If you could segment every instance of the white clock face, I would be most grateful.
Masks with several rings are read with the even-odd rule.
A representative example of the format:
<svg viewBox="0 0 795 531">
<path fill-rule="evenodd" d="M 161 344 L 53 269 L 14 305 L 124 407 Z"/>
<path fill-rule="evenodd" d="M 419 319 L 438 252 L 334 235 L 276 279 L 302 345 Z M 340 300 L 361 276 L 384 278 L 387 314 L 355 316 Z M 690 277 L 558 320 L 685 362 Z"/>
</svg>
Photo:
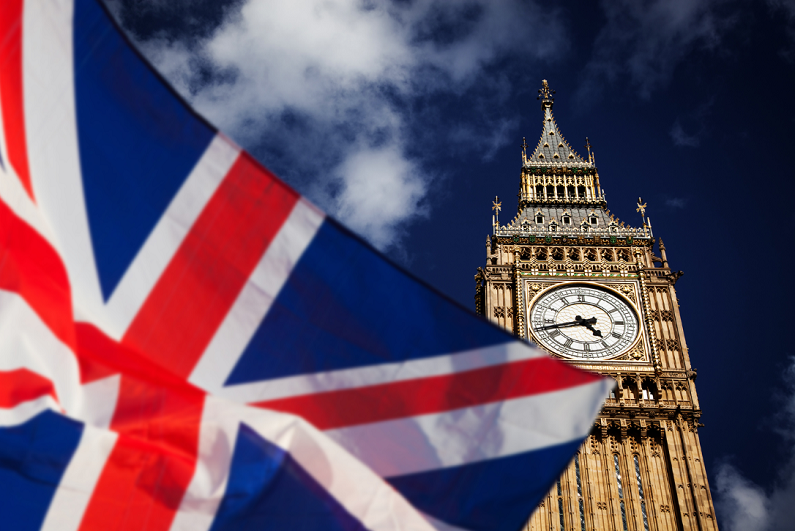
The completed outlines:
<svg viewBox="0 0 795 531">
<path fill-rule="evenodd" d="M 539 296 L 531 309 L 529 322 L 532 334 L 541 345 L 555 353 L 569 358 L 588 359 L 613 357 L 629 349 L 635 341 L 639 332 L 638 320 L 634 311 L 623 299 L 605 289 L 576 284 L 552 289 Z"/>
</svg>

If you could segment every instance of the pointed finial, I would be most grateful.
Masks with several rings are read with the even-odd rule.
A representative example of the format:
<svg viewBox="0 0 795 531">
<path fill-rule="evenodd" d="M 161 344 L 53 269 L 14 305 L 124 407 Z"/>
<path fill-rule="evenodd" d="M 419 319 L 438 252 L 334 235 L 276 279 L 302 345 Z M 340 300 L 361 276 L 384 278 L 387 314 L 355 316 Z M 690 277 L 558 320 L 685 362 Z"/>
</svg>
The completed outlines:
<svg viewBox="0 0 795 531">
<path fill-rule="evenodd" d="M 495 196 L 495 200 L 493 202 L 492 210 L 494 210 L 497 215 L 501 209 L 501 202 L 499 202 L 499 200 L 498 196 Z"/>
<path fill-rule="evenodd" d="M 588 137 L 586 137 L 586 142 L 585 146 L 587 149 L 588 155 L 588 159 L 589 163 L 592 163 L 593 161 L 591 149 L 591 145 L 589 141 Z"/>
<path fill-rule="evenodd" d="M 641 214 L 643 225 L 644 230 L 646 229 L 647 225 L 647 219 L 645 215 L 646 208 L 647 204 L 642 202 L 642 200 L 639 196 L 637 203 L 637 205 L 636 212 L 640 212 Z"/>
<path fill-rule="evenodd" d="M 542 82 L 542 88 L 538 90 L 539 94 L 537 98 L 542 100 L 542 109 L 547 107 L 547 106 L 551 107 L 554 101 L 554 97 L 552 97 L 557 91 L 550 89 L 547 80 L 543 79 Z"/>
<path fill-rule="evenodd" d="M 527 164 L 527 160 L 526 153 L 527 145 L 525 137 L 523 137 L 523 140 L 521 145 L 522 151 L 522 160 L 523 164 Z"/>
<path fill-rule="evenodd" d="M 646 203 L 642 203 L 642 199 L 639 197 L 638 199 L 636 212 L 640 212 L 643 218 L 644 217 L 645 219 L 645 210 L 647 205 Z"/>
</svg>

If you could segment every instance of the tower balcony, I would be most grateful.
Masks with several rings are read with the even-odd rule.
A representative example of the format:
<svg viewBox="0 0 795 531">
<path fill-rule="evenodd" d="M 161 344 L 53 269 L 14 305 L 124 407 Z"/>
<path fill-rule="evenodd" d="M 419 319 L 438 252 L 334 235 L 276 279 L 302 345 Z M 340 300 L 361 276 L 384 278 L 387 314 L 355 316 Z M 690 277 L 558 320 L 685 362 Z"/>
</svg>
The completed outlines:
<svg viewBox="0 0 795 531">
<path fill-rule="evenodd" d="M 607 204 L 604 197 L 567 197 L 563 196 L 557 197 L 546 197 L 523 193 L 519 193 L 519 208 L 521 209 L 530 206 L 548 206 L 552 205 L 561 206 L 584 206 L 605 208 Z"/>
<path fill-rule="evenodd" d="M 609 227 L 553 227 L 546 225 L 538 225 L 530 223 L 517 226 L 493 226 L 493 236 L 510 237 L 534 237 L 539 239 L 554 238 L 577 238 L 581 237 L 590 238 L 599 238 L 608 240 L 612 238 L 651 239 L 651 234 L 648 227 L 621 227 L 617 226 Z"/>
</svg>

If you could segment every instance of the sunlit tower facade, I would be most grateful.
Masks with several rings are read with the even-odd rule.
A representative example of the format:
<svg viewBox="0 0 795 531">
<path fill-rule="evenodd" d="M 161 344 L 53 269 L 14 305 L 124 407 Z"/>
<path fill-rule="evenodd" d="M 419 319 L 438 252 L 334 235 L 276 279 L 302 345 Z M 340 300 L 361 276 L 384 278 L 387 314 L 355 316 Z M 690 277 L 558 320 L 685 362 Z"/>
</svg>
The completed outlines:
<svg viewBox="0 0 795 531">
<path fill-rule="evenodd" d="M 642 223 L 638 228 L 620 221 L 609 212 L 590 144 L 586 141 L 587 159 L 577 154 L 562 136 L 553 116 L 554 93 L 544 79 L 539 94 L 543 119 L 541 139 L 531 154 L 523 141 L 518 214 L 506 224 L 499 224 L 500 202 L 495 199 L 492 234 L 486 240 L 486 265 L 476 273 L 476 310 L 498 325 L 539 345 L 551 355 L 587 370 L 601 373 L 616 380 L 616 389 L 606 401 L 592 431 L 570 464 L 527 523 L 527 531 L 572 531 L 609 530 L 622 531 L 717 530 L 717 524 L 698 434 L 701 414 L 691 362 L 683 331 L 675 285 L 682 273 L 670 269 L 663 241 L 658 239 L 659 257 L 654 254 L 655 239 L 642 202 L 636 204 Z"/>
</svg>

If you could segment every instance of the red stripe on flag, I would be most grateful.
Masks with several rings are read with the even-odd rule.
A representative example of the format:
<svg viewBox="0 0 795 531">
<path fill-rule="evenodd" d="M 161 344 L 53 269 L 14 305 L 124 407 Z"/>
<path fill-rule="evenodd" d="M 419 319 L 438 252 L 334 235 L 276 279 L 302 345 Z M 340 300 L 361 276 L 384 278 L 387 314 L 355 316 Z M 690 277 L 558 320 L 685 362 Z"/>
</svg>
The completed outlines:
<svg viewBox="0 0 795 531">
<path fill-rule="evenodd" d="M 148 358 L 110 339 L 92 325 L 77 324 L 81 360 L 105 365 L 122 374 L 119 396 L 111 427 L 121 435 L 103 469 L 81 523 L 80 531 L 103 531 L 111 527 L 117 530 L 137 530 L 164 531 L 169 529 L 196 468 L 204 393 L 183 380 L 164 371 Z"/>
<path fill-rule="evenodd" d="M 123 338 L 123 342 L 141 352 L 149 354 L 160 365 L 180 376 L 188 377 L 248 279 L 259 260 L 289 215 L 299 196 L 257 163 L 247 153 L 242 153 L 195 223 Z"/>
<path fill-rule="evenodd" d="M 2 112 L 5 137 L 9 159 L 28 195 L 33 199 L 33 195 L 27 151 L 24 115 L 22 40 L 23 10 L 23 0 L 1 0 L 0 5 L 0 108 Z"/>
<path fill-rule="evenodd" d="M 442 412 L 559 390 L 598 381 L 601 376 L 585 372 L 548 357 L 543 357 L 446 375 L 423 378 L 261 402 L 252 405 L 298 415 L 323 430 Z"/>
<path fill-rule="evenodd" d="M 0 201 L 0 289 L 19 294 L 31 307 L 55 336 L 67 345 L 74 346 L 74 334 L 70 288 L 67 273 L 60 256 L 45 238 L 12 211 L 4 202 Z"/>
<path fill-rule="evenodd" d="M 81 531 L 106 530 L 108 522 L 120 522 L 116 529 L 167 530 L 170 526 L 196 467 L 203 393 L 185 382 L 267 248 L 291 212 L 299 196 L 251 159 L 249 155 L 242 153 L 200 215 L 133 321 L 120 344 L 116 344 L 93 327 L 79 327 L 80 356 L 96 366 L 104 364 L 123 374 L 118 401 L 111 428 L 122 435 L 103 471 L 81 525 Z"/>
<path fill-rule="evenodd" d="M 53 384 L 50 380 L 25 368 L 21 368 L 10 371 L 0 371 L 0 408 L 12 408 L 21 403 L 36 399 L 48 395 L 57 400 L 57 398 Z"/>
<path fill-rule="evenodd" d="M 179 393 L 123 375 L 119 399 L 111 428 L 121 434 L 104 467 L 80 526 L 80 531 L 104 531 L 108 529 L 136 531 L 142 529 L 153 531 L 165 531 L 169 529 L 196 468 L 199 430 L 204 397 L 197 393 Z"/>
</svg>

